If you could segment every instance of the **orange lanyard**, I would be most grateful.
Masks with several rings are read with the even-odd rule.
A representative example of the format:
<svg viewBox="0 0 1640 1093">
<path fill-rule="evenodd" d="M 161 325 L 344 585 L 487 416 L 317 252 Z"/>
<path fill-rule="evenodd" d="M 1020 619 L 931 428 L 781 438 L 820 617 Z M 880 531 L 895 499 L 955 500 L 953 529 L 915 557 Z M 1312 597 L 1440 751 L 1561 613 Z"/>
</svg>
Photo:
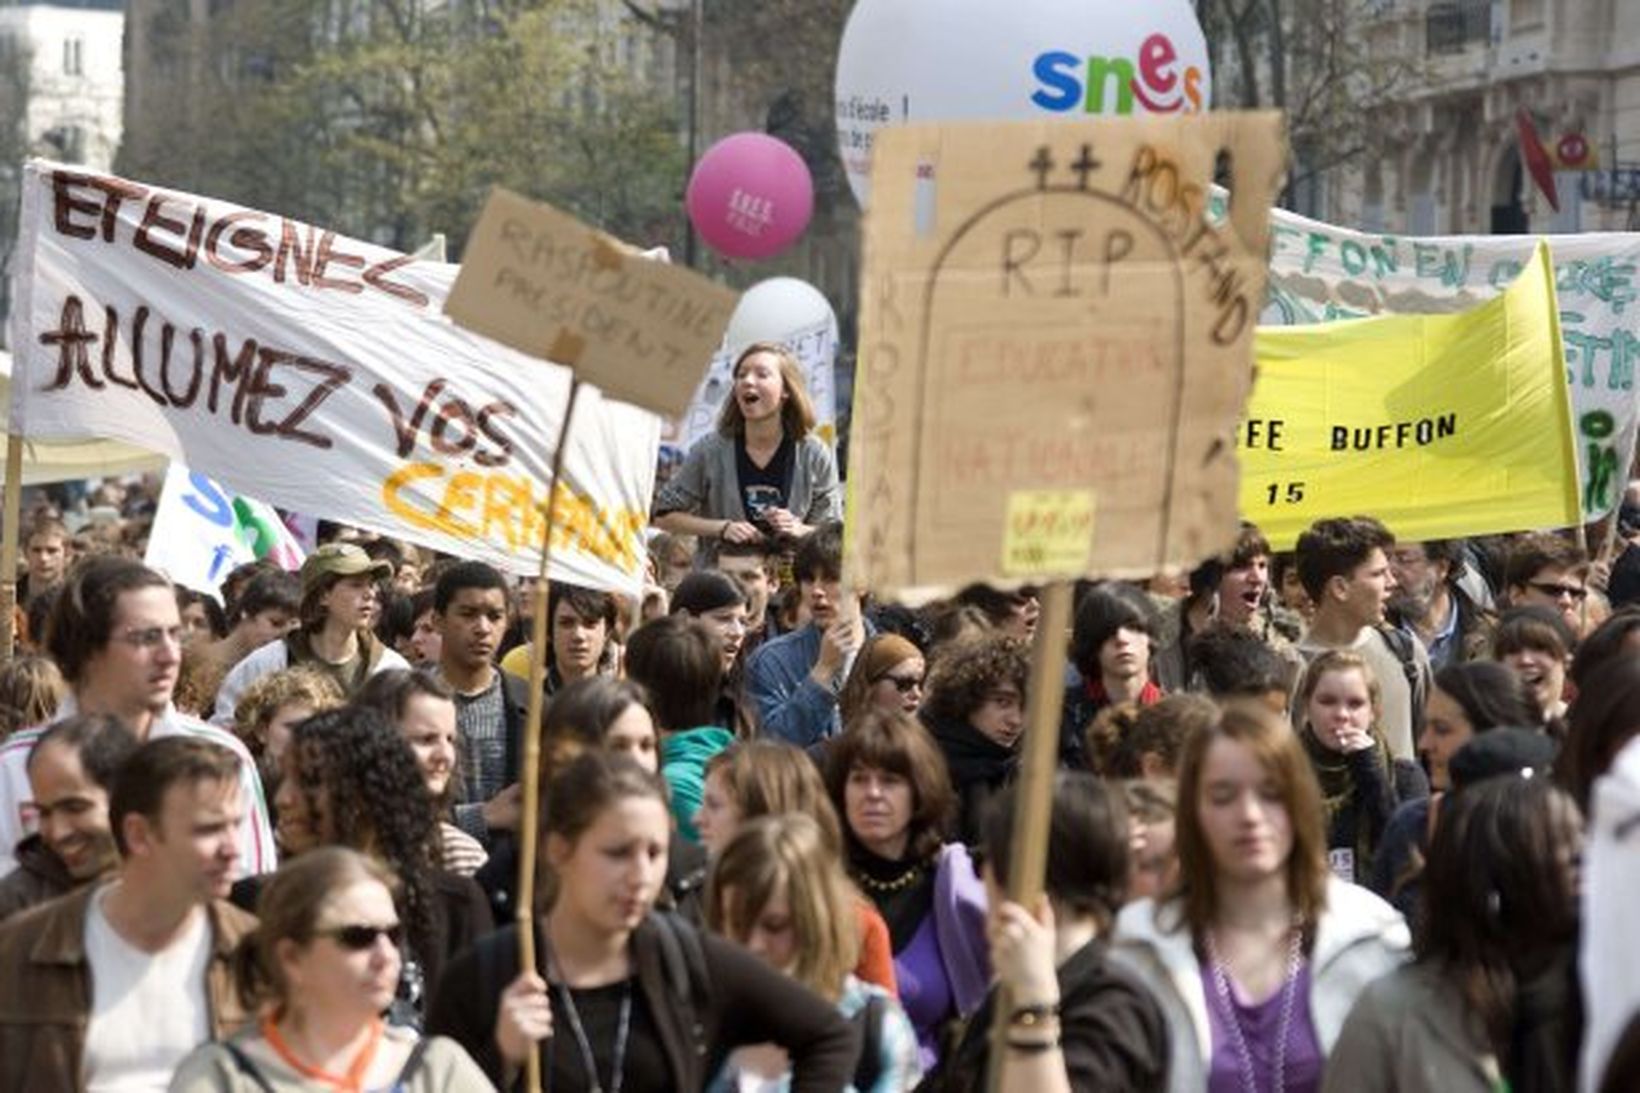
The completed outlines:
<svg viewBox="0 0 1640 1093">
<path fill-rule="evenodd" d="M 278 1032 L 276 1023 L 271 1016 L 264 1016 L 259 1031 L 281 1060 L 305 1077 L 323 1083 L 345 1093 L 363 1093 L 365 1079 L 383 1034 L 384 1024 L 379 1018 L 373 1021 L 369 1038 L 352 1061 L 344 1075 L 338 1077 L 307 1064 L 297 1057 Z"/>
</svg>

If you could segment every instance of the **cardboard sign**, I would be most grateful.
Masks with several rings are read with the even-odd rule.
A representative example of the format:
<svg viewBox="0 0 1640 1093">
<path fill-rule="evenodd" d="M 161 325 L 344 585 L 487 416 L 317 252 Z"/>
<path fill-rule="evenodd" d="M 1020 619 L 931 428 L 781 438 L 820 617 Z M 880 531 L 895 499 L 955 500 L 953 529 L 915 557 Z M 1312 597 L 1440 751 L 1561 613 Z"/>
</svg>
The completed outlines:
<svg viewBox="0 0 1640 1093">
<path fill-rule="evenodd" d="M 645 530 L 654 480 L 660 421 L 647 411 L 604 398 L 595 386 L 582 391 L 559 482 L 552 481 L 551 452 L 560 439 L 571 376 L 565 368 L 531 359 L 452 323 L 441 311 L 457 270 L 261 211 L 70 167 L 31 161 L 25 172 L 12 323 L 11 424 L 22 436 L 52 440 L 116 439 L 169 457 L 237 492 L 521 573 L 537 571 L 548 503 L 556 509 L 551 565 L 554 579 L 635 596 L 642 588 Z"/>
<path fill-rule="evenodd" d="M 627 246 L 556 209 L 498 188 L 493 191 L 468 241 L 461 271 L 444 309 L 459 324 L 527 353 L 565 365 L 610 396 L 673 417 L 683 413 L 719 345 L 738 296 L 733 291 L 685 268 L 646 259 Z"/>
<path fill-rule="evenodd" d="M 884 129 L 876 144 L 873 201 L 866 220 L 860 363 L 855 385 L 846 556 L 851 582 L 883 593 L 913 597 L 972 580 L 1033 581 L 1084 576 L 1137 576 L 1194 563 L 1228 545 L 1236 533 L 1236 464 L 1231 440 L 1251 382 L 1251 338 L 1263 295 L 1267 216 L 1284 154 L 1279 115 L 1271 114 L 927 126 Z M 1228 225 L 1210 226 L 1204 216 L 1215 158 L 1228 152 L 1239 196 Z"/>
<path fill-rule="evenodd" d="M 1241 506 L 1277 549 L 1290 549 L 1301 532 L 1317 519 L 1369 513 L 1382 520 L 1399 539 L 1418 541 L 1579 524 L 1579 481 L 1549 248 L 1541 242 L 1531 263 L 1500 296 L 1454 315 L 1398 315 L 1290 328 L 1262 328 L 1255 341 L 1259 372 L 1239 441 L 1242 465 Z"/>
</svg>

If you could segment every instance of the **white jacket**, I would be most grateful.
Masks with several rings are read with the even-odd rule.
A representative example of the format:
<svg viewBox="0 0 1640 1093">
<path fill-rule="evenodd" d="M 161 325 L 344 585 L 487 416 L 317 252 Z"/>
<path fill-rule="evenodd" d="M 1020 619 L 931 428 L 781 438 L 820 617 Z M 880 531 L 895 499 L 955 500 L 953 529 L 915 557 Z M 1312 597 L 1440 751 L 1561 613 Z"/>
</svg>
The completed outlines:
<svg viewBox="0 0 1640 1093">
<path fill-rule="evenodd" d="M 220 685 L 212 722 L 223 727 L 233 727 L 238 702 L 248 688 L 264 676 L 283 670 L 289 666 L 289 651 L 284 638 L 277 638 L 257 648 L 236 664 L 227 674 Z M 370 668 L 369 674 L 394 669 L 408 669 L 411 665 L 393 649 L 384 646 L 375 665 Z"/>
<path fill-rule="evenodd" d="M 1370 891 L 1333 878 L 1328 881 L 1326 907 L 1318 924 L 1310 966 L 1309 1016 L 1324 1055 L 1330 1053 L 1350 1009 L 1366 985 L 1402 964 L 1410 946 L 1410 935 L 1401 914 Z M 1207 1065 L 1212 1049 L 1207 1001 L 1190 933 L 1182 923 L 1169 931 L 1156 922 L 1156 902 L 1148 899 L 1129 904 L 1119 915 L 1113 940 L 1112 959 L 1136 972 L 1161 1003 L 1171 1031 L 1170 1090 L 1176 1093 L 1200 1093 L 1206 1088 Z M 1165 918 L 1172 923 L 1171 908 Z"/>
</svg>

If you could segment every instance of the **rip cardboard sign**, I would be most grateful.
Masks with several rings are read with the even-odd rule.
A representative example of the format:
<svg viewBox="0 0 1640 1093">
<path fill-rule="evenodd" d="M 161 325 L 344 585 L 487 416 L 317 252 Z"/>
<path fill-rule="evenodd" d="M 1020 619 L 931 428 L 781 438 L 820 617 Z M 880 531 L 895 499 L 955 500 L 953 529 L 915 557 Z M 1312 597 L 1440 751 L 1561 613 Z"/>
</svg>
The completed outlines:
<svg viewBox="0 0 1640 1093">
<path fill-rule="evenodd" d="M 1252 380 L 1251 337 L 1263 301 L 1269 208 L 1285 161 L 1280 115 L 1262 113 L 1067 122 L 923 125 L 883 130 L 875 149 L 873 202 L 866 216 L 860 350 L 852 429 L 846 557 L 852 583 L 882 593 L 914 596 L 979 579 L 1018 583 L 1086 576 L 1140 576 L 1195 563 L 1229 545 L 1237 528 L 1237 465 L 1232 442 Z M 1212 225 L 1204 215 L 1219 154 L 1226 153 L 1236 202 L 1227 221 Z"/>
<path fill-rule="evenodd" d="M 444 309 L 457 323 L 521 351 L 572 368 L 581 379 L 599 387 L 607 396 L 676 418 L 685 411 L 721 340 L 739 295 L 690 270 L 643 257 L 636 250 L 554 208 L 498 188 L 493 191 L 468 240 L 460 273 Z"/>
</svg>

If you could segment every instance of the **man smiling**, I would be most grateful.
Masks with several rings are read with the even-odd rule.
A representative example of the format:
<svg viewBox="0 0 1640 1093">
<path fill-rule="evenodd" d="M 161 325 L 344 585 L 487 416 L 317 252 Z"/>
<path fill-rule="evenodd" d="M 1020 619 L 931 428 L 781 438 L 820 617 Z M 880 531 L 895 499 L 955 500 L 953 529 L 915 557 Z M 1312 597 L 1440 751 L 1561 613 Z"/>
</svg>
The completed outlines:
<svg viewBox="0 0 1640 1093">
<path fill-rule="evenodd" d="M 109 556 L 92 559 L 78 566 L 55 603 L 48 630 L 48 649 L 69 683 L 71 691 L 58 710 L 55 721 L 79 714 L 102 714 L 116 718 L 140 741 L 178 735 L 201 738 L 231 752 L 240 762 L 241 785 L 246 803 L 239 820 L 239 866 L 253 874 L 273 870 L 277 861 L 259 776 L 245 746 L 230 733 L 177 712 L 172 702 L 181 664 L 181 627 L 174 589 L 162 575 L 129 559 Z M 33 826 L 32 792 L 27 772 L 29 754 L 44 730 L 40 727 L 15 733 L 0 746 L 0 876 L 15 868 L 10 852 Z"/>
</svg>

